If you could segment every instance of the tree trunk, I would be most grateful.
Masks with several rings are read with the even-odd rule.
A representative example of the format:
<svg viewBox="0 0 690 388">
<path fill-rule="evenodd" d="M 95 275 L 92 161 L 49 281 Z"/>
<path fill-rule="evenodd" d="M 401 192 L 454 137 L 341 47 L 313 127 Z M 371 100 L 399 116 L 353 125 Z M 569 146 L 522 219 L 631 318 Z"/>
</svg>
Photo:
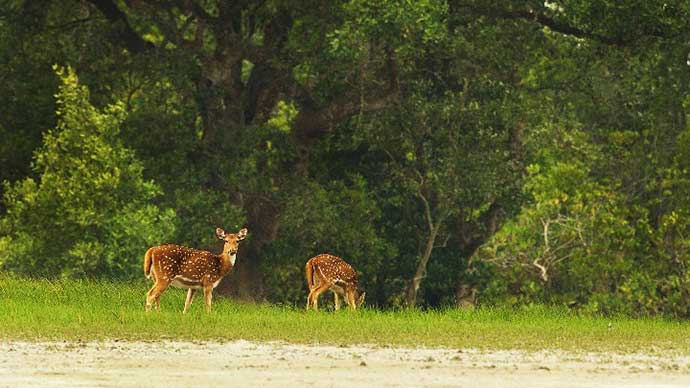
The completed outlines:
<svg viewBox="0 0 690 388">
<path fill-rule="evenodd" d="M 434 244 L 440 228 L 441 222 L 439 221 L 436 225 L 431 227 L 429 237 L 428 235 L 426 246 L 422 256 L 419 262 L 414 276 L 409 283 L 406 294 L 405 303 L 407 307 L 415 307 L 418 292 L 422 280 L 425 275 L 427 266 L 434 247 Z"/>
<path fill-rule="evenodd" d="M 234 202 L 243 207 L 248 221 L 247 226 L 250 237 L 239 249 L 237 262 L 230 275 L 225 278 L 218 287 L 219 294 L 247 301 L 259 301 L 265 299 L 261 266 L 262 251 L 265 245 L 275 239 L 276 219 L 267 209 L 273 209 L 265 204 L 257 205 L 259 201 L 253 198 L 261 195 L 246 192 L 246 187 L 227 187 L 221 166 L 228 166 L 226 159 L 247 129 L 245 110 L 247 106 L 245 88 L 241 80 L 241 72 L 243 56 L 239 47 L 228 46 L 225 50 L 217 50 L 216 55 L 204 57 L 202 61 L 202 76 L 197 85 L 198 104 L 204 131 L 200 143 L 202 165 L 207 166 L 210 175 L 208 184 L 215 189 L 228 191 L 229 198 L 235 198 Z M 257 109 L 253 104 L 251 109 Z M 250 200 L 240 200 L 244 197 Z"/>
<path fill-rule="evenodd" d="M 265 247 L 277 239 L 279 222 L 278 217 L 279 211 L 270 200 L 258 196 L 246 201 L 244 205 L 248 221 L 247 227 L 249 231 L 250 238 L 246 246 L 241 246 L 238 256 L 237 265 L 229 276 L 225 278 L 219 286 L 219 293 L 231 296 L 235 298 L 247 301 L 261 301 L 265 299 L 265 290 L 263 284 L 262 259 Z"/>
<path fill-rule="evenodd" d="M 524 136 L 525 124 L 523 120 L 518 120 L 516 124 L 512 127 L 507 146 L 510 151 L 513 165 L 514 179 L 512 183 L 513 190 L 504 197 L 494 200 L 487 211 L 482 216 L 478 224 L 468 224 L 460 222 L 460 227 L 457 234 L 459 238 L 459 249 L 461 257 L 466 257 L 468 261 L 465 271 L 458 276 L 456 288 L 456 302 L 459 307 L 468 287 L 467 281 L 475 277 L 473 263 L 475 252 L 497 232 L 505 218 L 502 203 L 508 203 L 514 200 L 516 194 L 522 186 L 518 183 L 526 174 L 524 159 Z M 476 284 L 470 288 L 476 292 Z"/>
<path fill-rule="evenodd" d="M 459 243 L 458 248 L 461 257 L 467 258 L 466 270 L 460 273 L 457 280 L 456 291 L 456 304 L 460 307 L 462 298 L 461 295 L 467 296 L 467 288 L 477 292 L 476 284 L 468 284 L 468 279 L 471 281 L 475 276 L 475 269 L 473 265 L 476 251 L 495 234 L 500 226 L 501 215 L 504 211 L 498 201 L 494 201 L 486 212 L 481 217 L 478 223 L 468 224 L 461 222 L 457 232 Z M 473 293 L 472 298 L 476 298 Z"/>
<path fill-rule="evenodd" d="M 229 276 L 225 277 L 218 288 L 219 294 L 230 296 L 236 299 L 255 302 L 262 301 L 265 297 L 261 267 L 261 252 L 262 248 L 258 243 L 251 241 L 245 249 L 239 249 L 236 265 Z"/>
</svg>

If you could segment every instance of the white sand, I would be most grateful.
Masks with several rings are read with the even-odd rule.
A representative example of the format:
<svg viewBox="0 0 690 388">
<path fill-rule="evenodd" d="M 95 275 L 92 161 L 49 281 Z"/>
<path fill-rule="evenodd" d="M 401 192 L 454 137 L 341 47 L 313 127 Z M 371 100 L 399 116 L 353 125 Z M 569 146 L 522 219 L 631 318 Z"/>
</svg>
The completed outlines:
<svg viewBox="0 0 690 388">
<path fill-rule="evenodd" d="M 0 386 L 83 386 L 90 387 L 103 386 L 170 387 L 203 385 L 210 386 L 285 387 L 311 385 L 344 387 L 369 386 L 522 387 L 690 387 L 690 356 L 659 354 L 570 353 L 561 351 L 526 352 L 522 351 L 483 351 L 468 349 L 389 348 L 360 346 L 344 347 L 238 341 L 225 343 L 159 342 L 29 342 L 5 341 L 0 343 Z"/>
</svg>

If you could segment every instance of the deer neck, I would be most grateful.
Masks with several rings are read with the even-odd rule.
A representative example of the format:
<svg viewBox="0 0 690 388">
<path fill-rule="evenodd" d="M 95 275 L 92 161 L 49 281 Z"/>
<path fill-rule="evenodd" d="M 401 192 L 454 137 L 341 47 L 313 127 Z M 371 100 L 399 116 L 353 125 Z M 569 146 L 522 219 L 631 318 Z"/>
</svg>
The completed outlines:
<svg viewBox="0 0 690 388">
<path fill-rule="evenodd" d="M 221 257 L 222 265 L 222 269 L 224 273 L 228 272 L 234 265 L 236 260 L 236 253 L 231 255 L 230 251 L 230 247 L 226 245 L 225 245 L 223 249 L 223 251 L 220 256 Z"/>
</svg>

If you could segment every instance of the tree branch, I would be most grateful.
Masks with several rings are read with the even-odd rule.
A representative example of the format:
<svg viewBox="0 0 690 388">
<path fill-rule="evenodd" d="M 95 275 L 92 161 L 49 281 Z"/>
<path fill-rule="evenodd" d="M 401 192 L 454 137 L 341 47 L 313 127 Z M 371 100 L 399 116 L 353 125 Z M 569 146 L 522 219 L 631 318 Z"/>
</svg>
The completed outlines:
<svg viewBox="0 0 690 388">
<path fill-rule="evenodd" d="M 100 11 L 113 26 L 123 41 L 126 48 L 133 53 L 141 53 L 155 48 L 153 44 L 142 39 L 134 30 L 131 26 L 125 14 L 117 6 L 112 0 L 87 0 L 92 4 Z"/>
<path fill-rule="evenodd" d="M 547 27 L 553 31 L 566 35 L 587 39 L 595 40 L 609 45 L 622 46 L 629 42 L 619 37 L 610 37 L 584 30 L 556 20 L 542 13 L 538 13 L 530 9 L 528 10 L 522 10 L 502 13 L 504 16 L 510 18 L 514 18 L 537 22 L 543 26 Z"/>
<path fill-rule="evenodd" d="M 430 205 L 427 199 L 422 192 L 420 187 L 420 189 L 418 193 L 417 192 L 418 197 L 422 200 L 424 207 L 425 215 L 430 232 L 434 231 L 435 227 L 432 217 L 431 212 Z M 436 221 L 440 223 L 440 220 Z"/>
<path fill-rule="evenodd" d="M 75 27 L 79 27 L 82 24 L 84 24 L 92 21 L 96 18 L 91 17 L 87 17 L 87 18 L 76 19 L 62 24 L 52 25 L 48 25 L 47 24 L 46 29 L 57 30 L 67 30 Z"/>
<path fill-rule="evenodd" d="M 467 9 L 477 14 L 493 18 L 512 19 L 519 19 L 535 23 L 548 28 L 555 32 L 574 37 L 592 40 L 609 45 L 618 46 L 625 46 L 635 42 L 638 37 L 636 36 L 625 37 L 615 36 L 607 36 L 591 31 L 586 30 L 556 19 L 548 15 L 543 12 L 539 12 L 532 9 L 525 9 L 509 10 L 491 6 L 481 7 L 469 4 L 460 4 L 453 8 L 457 10 L 462 8 Z M 663 33 L 658 31 L 647 31 L 646 35 L 662 38 L 671 38 L 676 35 Z"/>
<path fill-rule="evenodd" d="M 374 89 L 368 94 L 376 96 L 369 99 L 363 98 L 362 91 L 359 91 L 359 95 L 354 92 L 336 96 L 325 106 L 318 109 L 309 109 L 309 104 L 303 104 L 302 109 L 296 118 L 294 127 L 299 136 L 310 138 L 325 132 L 329 132 L 339 121 L 358 114 L 375 112 L 384 109 L 399 98 L 398 70 L 397 59 L 395 49 L 391 47 L 385 47 L 385 72 L 387 76 L 387 85 L 372 88 Z M 305 100 L 309 100 L 309 90 L 301 92 Z"/>
<path fill-rule="evenodd" d="M 549 281 L 548 280 L 548 272 L 547 268 L 543 265 L 539 263 L 539 257 L 532 262 L 532 265 L 539 269 L 540 271 L 540 278 L 545 282 Z"/>
<path fill-rule="evenodd" d="M 543 234 L 545 250 L 545 253 L 548 253 L 550 249 L 549 238 L 548 233 L 549 235 L 549 230 L 550 220 L 546 220 L 546 221 L 542 219 L 541 221 L 543 225 Z"/>
<path fill-rule="evenodd" d="M 322 133 L 330 132 L 337 123 L 345 119 L 361 113 L 369 113 L 381 110 L 385 108 L 398 98 L 397 92 L 391 91 L 379 97 L 367 100 L 362 105 L 356 95 L 346 94 L 333 98 L 326 106 L 313 110 L 303 106 L 294 123 L 294 129 L 299 137 L 309 138 L 314 137 Z"/>
</svg>

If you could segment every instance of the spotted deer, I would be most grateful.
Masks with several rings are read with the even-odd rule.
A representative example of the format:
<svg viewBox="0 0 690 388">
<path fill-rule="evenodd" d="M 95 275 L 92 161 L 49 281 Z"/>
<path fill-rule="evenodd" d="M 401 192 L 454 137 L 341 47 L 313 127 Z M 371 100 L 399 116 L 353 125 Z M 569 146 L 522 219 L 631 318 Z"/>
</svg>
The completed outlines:
<svg viewBox="0 0 690 388">
<path fill-rule="evenodd" d="M 144 259 L 144 273 L 147 278 L 153 278 L 154 284 L 146 296 L 146 310 L 150 311 L 154 302 L 158 311 L 160 308 L 160 295 L 171 285 L 188 290 L 183 312 L 186 313 L 190 306 L 196 290 L 202 289 L 204 293 L 206 310 L 211 311 L 212 291 L 231 270 L 235 264 L 239 243 L 247 234 L 247 229 L 241 229 L 237 234 L 227 234 L 222 228 L 216 228 L 216 236 L 224 242 L 223 252 L 219 254 L 214 254 L 210 252 L 171 244 L 156 246 L 147 250 Z"/>
<path fill-rule="evenodd" d="M 309 292 L 306 309 L 309 310 L 311 306 L 318 311 L 318 296 L 329 289 L 334 293 L 335 310 L 339 310 L 340 306 L 338 295 L 343 295 L 346 302 L 350 308 L 354 310 L 363 303 L 366 293 L 359 295 L 357 275 L 353 267 L 340 258 L 329 254 L 320 254 L 308 260 L 305 267 L 306 276 Z"/>
</svg>

